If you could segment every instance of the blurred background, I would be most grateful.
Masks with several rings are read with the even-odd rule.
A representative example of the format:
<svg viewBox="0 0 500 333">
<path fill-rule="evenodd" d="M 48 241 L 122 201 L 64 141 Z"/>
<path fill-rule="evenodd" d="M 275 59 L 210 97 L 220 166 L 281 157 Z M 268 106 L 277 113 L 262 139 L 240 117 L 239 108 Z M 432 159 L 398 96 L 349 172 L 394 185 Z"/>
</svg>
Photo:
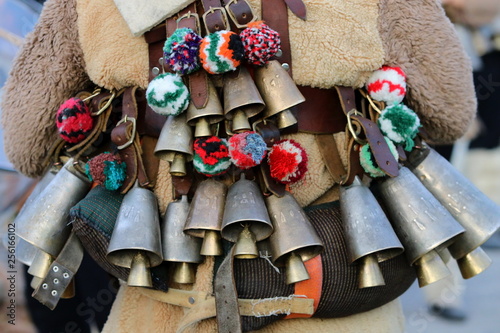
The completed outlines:
<svg viewBox="0 0 500 333">
<path fill-rule="evenodd" d="M 443 4 L 458 33 L 474 67 L 474 77 L 478 102 L 478 118 L 465 136 L 453 145 L 434 147 L 482 191 L 498 204 L 500 203 L 500 0 L 443 0 Z M 462 280 L 459 275 L 432 288 L 419 288 L 416 283 L 401 298 L 406 319 L 406 333 L 470 332 L 481 333 L 500 333 L 500 236 L 498 232 L 483 248 L 493 260 L 493 264 L 483 273 L 469 280 Z M 44 1 L 26 0 L 0 0 L 0 88 L 4 85 L 14 58 L 25 37 L 34 27 L 41 11 Z M 49 319 L 43 310 L 31 304 L 29 284 L 24 277 L 24 267 L 18 262 L 16 269 L 16 325 L 9 325 L 5 310 L 0 311 L 0 332 L 12 333 L 59 332 L 98 332 L 98 324 L 84 327 L 73 326 L 55 330 L 35 324 L 37 317 Z M 3 151 L 3 138 L 0 127 L 0 239 L 4 239 L 8 223 L 12 221 L 35 182 L 15 172 Z M 0 246 L 0 307 L 4 310 L 8 300 L 7 261 L 7 252 L 4 246 Z M 110 304 L 98 311 L 105 318 Z M 68 307 L 89 306 L 88 300 Z M 61 321 L 70 321 L 63 315 L 52 314 Z"/>
</svg>

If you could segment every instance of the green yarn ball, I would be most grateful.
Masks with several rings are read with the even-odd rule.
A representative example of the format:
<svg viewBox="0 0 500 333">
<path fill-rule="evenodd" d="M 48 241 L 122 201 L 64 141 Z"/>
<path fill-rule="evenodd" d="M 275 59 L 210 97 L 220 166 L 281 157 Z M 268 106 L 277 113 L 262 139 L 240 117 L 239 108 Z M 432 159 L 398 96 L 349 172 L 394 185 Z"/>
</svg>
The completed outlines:
<svg viewBox="0 0 500 333">
<path fill-rule="evenodd" d="M 414 111 L 402 104 L 398 104 L 389 106 L 383 110 L 377 122 L 381 132 L 395 143 L 403 146 L 404 150 L 411 151 L 414 145 L 414 141 L 413 140 L 418 133 L 421 126 L 419 118 Z"/>
<path fill-rule="evenodd" d="M 361 147 L 360 152 L 360 163 L 364 170 L 370 177 L 374 178 L 386 176 L 385 172 L 379 168 L 374 156 L 369 145 L 370 144 L 366 144 Z M 385 141 L 386 141 L 391 153 L 397 161 L 399 157 L 396 147 L 392 141 L 388 138 L 384 137 Z"/>
</svg>

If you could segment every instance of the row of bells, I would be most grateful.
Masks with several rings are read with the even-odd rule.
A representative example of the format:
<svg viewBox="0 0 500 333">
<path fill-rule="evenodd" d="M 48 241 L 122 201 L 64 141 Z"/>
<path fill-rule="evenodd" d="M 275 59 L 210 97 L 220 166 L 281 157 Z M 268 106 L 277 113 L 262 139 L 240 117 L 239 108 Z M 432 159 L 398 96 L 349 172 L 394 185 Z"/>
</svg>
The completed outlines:
<svg viewBox="0 0 500 333">
<path fill-rule="evenodd" d="M 352 262 L 358 266 L 360 288 L 384 285 L 384 279 L 377 264 L 404 252 L 408 260 L 416 269 L 420 287 L 446 277 L 450 273 L 441 258 L 447 250 L 457 261 L 464 279 L 473 277 L 487 268 L 492 262 L 480 247 L 500 226 L 500 208 L 482 193 L 433 149 L 417 149 L 409 156 L 410 168 L 402 167 L 399 176 L 378 181 L 373 192 L 358 179 L 351 185 L 342 187 L 340 200 L 347 244 Z M 169 204 L 161 223 L 156 198 L 151 191 L 135 186 L 124 197 L 108 249 L 107 259 L 113 264 L 130 268 L 129 285 L 151 286 L 149 269 L 167 260 L 175 265 L 173 280 L 180 283 L 194 283 L 194 265 L 201 262 L 204 256 L 221 255 L 220 238 L 236 243 L 235 257 L 245 259 L 259 257 L 255 243 L 268 238 L 273 265 L 286 267 L 286 283 L 295 283 L 309 278 L 303 263 L 322 252 L 323 245 L 305 214 L 293 197 L 288 193 L 282 197 L 272 195 L 264 199 L 257 184 L 243 177 L 227 189 L 225 184 L 212 179 L 200 183 L 191 203 L 185 197 Z M 47 273 L 47 269 L 65 244 L 70 232 L 67 224 L 69 210 L 86 195 L 90 186 L 88 180 L 72 168 L 72 159 L 56 174 L 49 173 L 39 184 L 40 191 L 34 191 L 16 219 L 17 233 L 20 238 L 17 251 L 18 259 L 29 266 L 35 286 Z"/>
<path fill-rule="evenodd" d="M 405 167 L 400 168 L 399 176 L 378 181 L 373 185 L 373 193 L 358 178 L 352 185 L 341 188 L 340 202 L 351 262 L 359 264 L 359 287 L 384 286 L 384 280 L 378 264 L 404 252 L 409 262 L 415 268 L 420 288 L 448 276 L 450 272 L 442 258 L 448 258 L 447 251 L 456 259 L 463 278 L 468 279 L 484 271 L 492 262 L 480 246 L 500 228 L 500 207 L 486 196 L 473 185 L 446 160 L 432 149 L 425 147 L 413 151 L 409 157 L 409 168 Z"/>
<path fill-rule="evenodd" d="M 207 103 L 199 109 L 191 102 L 185 113 L 177 116 L 169 116 L 160 134 L 155 150 L 155 156 L 171 163 L 170 173 L 174 175 L 183 177 L 186 173 L 185 163 L 193 159 L 193 135 L 192 126 L 195 126 L 194 137 L 204 137 L 212 135 L 211 125 L 227 120 L 229 125 L 228 129 L 234 133 L 251 130 L 249 119 L 263 113 L 262 119 L 273 118 L 280 130 L 298 123 L 291 112 L 291 108 L 306 100 L 284 68 L 275 59 L 262 66 L 255 69 L 253 78 L 245 67 L 241 66 L 238 70 L 223 75 L 222 97 L 222 103 L 218 96 L 217 90 L 211 80 L 207 77 Z"/>
</svg>

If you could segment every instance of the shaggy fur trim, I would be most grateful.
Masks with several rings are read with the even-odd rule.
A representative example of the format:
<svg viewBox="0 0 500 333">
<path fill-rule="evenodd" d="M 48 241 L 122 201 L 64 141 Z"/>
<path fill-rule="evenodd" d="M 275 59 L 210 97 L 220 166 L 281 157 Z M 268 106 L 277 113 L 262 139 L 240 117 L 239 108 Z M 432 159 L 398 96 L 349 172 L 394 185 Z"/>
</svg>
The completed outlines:
<svg viewBox="0 0 500 333">
<path fill-rule="evenodd" d="M 300 85 L 324 88 L 330 88 L 336 85 L 360 87 L 364 84 L 373 71 L 381 67 L 384 60 L 384 50 L 377 26 L 377 21 L 379 13 L 379 0 L 353 0 L 349 1 L 337 0 L 305 0 L 305 4 L 307 8 L 307 20 L 303 21 L 288 10 L 289 30 L 293 63 L 293 72 L 295 82 Z M 260 17 L 260 0 L 251 0 L 249 1 Z"/>
<path fill-rule="evenodd" d="M 80 43 L 83 50 L 87 73 L 93 82 L 108 89 L 119 89 L 130 86 L 139 86 L 146 90 L 148 82 L 148 46 L 143 37 L 133 37 L 126 23 L 112 0 L 91 1 L 87 0 L 77 0 L 78 26 L 80 34 Z"/>
<path fill-rule="evenodd" d="M 42 175 L 47 166 L 42 163 L 46 156 L 47 152 L 52 144 L 58 137 L 55 122 L 55 116 L 59 107 L 64 101 L 89 85 L 89 79 L 84 70 L 84 64 L 82 52 L 78 40 L 78 35 L 76 27 L 76 19 L 75 0 L 50 0 L 45 5 L 34 31 L 27 36 L 24 44 L 14 63 L 9 77 L 4 88 L 4 92 L 2 104 L 2 121 L 5 149 L 7 156 L 17 170 L 30 177 L 34 177 Z"/>
<path fill-rule="evenodd" d="M 437 143 L 446 143 L 451 142 L 463 135 L 474 115 L 476 110 L 476 102 L 472 78 L 472 70 L 468 59 L 460 43 L 452 25 L 446 17 L 439 0 L 383 0 L 381 4 L 379 24 L 386 49 L 386 65 L 401 67 L 407 76 L 407 103 L 418 115 L 430 139 Z"/>
</svg>

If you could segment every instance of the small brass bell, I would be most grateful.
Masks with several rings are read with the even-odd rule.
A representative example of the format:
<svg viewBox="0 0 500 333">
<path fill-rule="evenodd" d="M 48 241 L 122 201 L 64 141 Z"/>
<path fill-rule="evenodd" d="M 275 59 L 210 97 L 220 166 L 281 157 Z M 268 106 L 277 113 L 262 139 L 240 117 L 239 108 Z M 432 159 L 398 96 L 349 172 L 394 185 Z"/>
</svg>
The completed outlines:
<svg viewBox="0 0 500 333">
<path fill-rule="evenodd" d="M 416 149 L 409 155 L 413 172 L 424 185 L 450 213 L 466 230 L 449 248 L 451 254 L 457 261 L 464 278 L 469 278 L 485 270 L 491 261 L 485 252 L 478 248 L 500 228 L 500 207 L 485 195 L 443 157 L 428 146 L 423 149 Z"/>
<path fill-rule="evenodd" d="M 203 238 L 203 242 L 201 247 L 200 254 L 207 256 L 218 256 L 223 254 L 220 232 L 221 228 L 227 191 L 227 186 L 223 183 L 210 178 L 200 183 L 193 197 L 186 220 L 186 224 L 184 228 L 186 234 L 196 237 Z"/>
<path fill-rule="evenodd" d="M 418 260 L 415 262 L 415 266 L 419 287 L 423 287 L 427 285 L 440 280 L 451 274 L 451 273 L 442 259 L 436 250 L 431 250 L 425 254 Z"/>
<path fill-rule="evenodd" d="M 298 282 L 308 278 L 308 274 L 304 274 L 303 262 L 313 258 L 319 254 L 323 249 L 323 245 L 314 228 L 304 212 L 293 196 L 289 192 L 285 192 L 284 196 L 280 197 L 273 195 L 266 197 L 266 203 L 268 211 L 274 226 L 274 232 L 270 238 L 270 242 L 272 258 L 273 263 L 277 266 L 286 266 L 286 282 L 289 284 Z"/>
<path fill-rule="evenodd" d="M 175 176 L 186 176 L 186 168 L 185 164 L 193 159 L 193 145 L 192 130 L 186 121 L 186 116 L 184 113 L 177 116 L 168 116 L 160 134 L 154 153 L 157 158 L 168 161 L 170 164 L 170 173 Z"/>
<path fill-rule="evenodd" d="M 73 159 L 69 159 L 61 169 L 48 184 L 25 209 L 22 210 L 16 219 L 17 228 L 16 232 L 19 237 L 32 244 L 46 253 L 56 257 L 64 246 L 69 236 L 71 228 L 68 225 L 68 221 L 70 209 L 86 196 L 90 188 L 90 182 L 87 177 L 76 170 L 73 165 Z"/>
<path fill-rule="evenodd" d="M 200 109 L 196 107 L 193 102 L 190 103 L 186 112 L 187 122 L 190 126 L 195 126 L 195 131 L 194 135 L 196 138 L 201 137 L 211 136 L 212 132 L 209 125 L 221 122 L 224 118 L 224 113 L 216 90 L 211 80 L 207 78 L 208 99 L 206 105 Z"/>
<path fill-rule="evenodd" d="M 137 181 L 133 188 L 125 195 L 119 210 L 116 222 L 108 248 L 107 260 L 113 264 L 123 267 L 130 268 L 128 281 L 128 285 L 135 286 L 151 287 L 152 286 L 149 268 L 157 266 L 161 264 L 163 260 L 162 256 L 160 227 L 158 210 L 158 206 L 155 195 L 149 190 L 139 187 Z"/>
<path fill-rule="evenodd" d="M 264 118 L 268 118 L 277 115 L 282 112 L 286 113 L 278 118 L 278 127 L 281 129 L 294 125 L 297 121 L 290 111 L 291 108 L 305 101 L 305 99 L 287 72 L 283 68 L 278 61 L 273 60 L 255 70 L 255 82 L 265 102 L 266 107 L 264 111 Z"/>
<path fill-rule="evenodd" d="M 255 235 L 249 230 L 249 226 L 245 225 L 243 230 L 240 233 L 236 242 L 235 258 L 240 259 L 254 259 L 259 257 L 258 249 L 257 247 Z"/>
<path fill-rule="evenodd" d="M 189 206 L 187 196 L 184 195 L 180 200 L 169 203 L 164 217 L 162 221 L 162 233 L 163 255 L 164 261 L 175 262 L 175 267 L 173 275 L 173 281 L 179 283 L 187 284 L 194 283 L 194 264 L 202 262 L 203 258 L 200 254 L 202 239 L 185 234 L 183 230 L 188 216 Z"/>
<path fill-rule="evenodd" d="M 341 186 L 340 191 L 340 201 L 342 217 L 346 236 L 346 241 L 351 262 L 359 262 L 359 287 L 363 288 L 381 285 L 385 285 L 378 263 L 395 257 L 403 252 L 403 247 L 384 212 L 369 188 L 362 184 L 361 180 L 356 176 L 353 182 L 350 186 Z"/>
<path fill-rule="evenodd" d="M 237 249 L 244 249 L 243 253 L 235 252 L 235 257 L 246 258 L 250 258 L 259 256 L 255 246 L 252 254 L 248 254 L 249 246 L 249 242 L 260 241 L 269 237 L 273 231 L 273 227 L 270 220 L 261 192 L 258 186 L 255 182 L 245 179 L 244 173 L 241 178 L 229 188 L 223 216 L 221 237 L 234 243 L 239 240 L 246 244 L 237 245 Z"/>
<path fill-rule="evenodd" d="M 433 250 L 439 250 L 448 247 L 464 230 L 460 225 L 437 200 L 420 182 L 408 168 L 402 166 L 397 177 L 385 179 L 378 183 L 378 188 L 383 204 L 395 230 L 405 249 L 405 253 L 410 263 L 425 271 L 425 267 L 429 262 L 437 266 L 436 262 L 442 260 L 437 256 L 433 255 L 431 260 L 423 256 Z M 421 274 L 422 279 L 431 276 L 437 278 L 444 277 L 443 274 Z M 419 280 L 419 285 L 427 285 L 438 280 Z"/>
<path fill-rule="evenodd" d="M 248 119 L 260 113 L 265 107 L 264 102 L 251 76 L 245 66 L 241 66 L 235 71 L 224 74 L 223 96 L 224 112 L 227 119 L 232 120 L 232 131 L 237 132 L 251 129 Z"/>
</svg>

